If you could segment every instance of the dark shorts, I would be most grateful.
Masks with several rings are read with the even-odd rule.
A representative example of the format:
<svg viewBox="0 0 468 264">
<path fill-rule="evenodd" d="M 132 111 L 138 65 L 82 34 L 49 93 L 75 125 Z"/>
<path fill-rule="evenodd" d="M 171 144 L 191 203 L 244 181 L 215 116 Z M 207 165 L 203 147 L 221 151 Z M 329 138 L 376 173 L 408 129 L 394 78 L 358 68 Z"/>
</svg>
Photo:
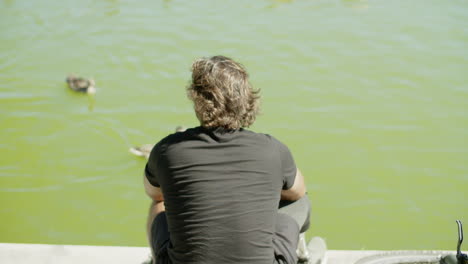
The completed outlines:
<svg viewBox="0 0 468 264">
<path fill-rule="evenodd" d="M 292 217 L 285 214 L 279 213 L 277 217 L 276 229 L 275 234 L 273 238 L 273 245 L 276 262 L 280 264 L 296 264 L 298 260 L 296 252 L 300 230 L 294 219 Z"/>
<path fill-rule="evenodd" d="M 306 231 L 309 227 L 310 215 L 311 208 L 309 199 L 308 199 L 307 195 L 297 201 L 292 202 L 290 201 L 280 201 L 276 224 L 275 234 L 273 238 L 273 246 L 277 263 L 282 264 L 296 264 L 298 261 L 296 250 L 298 246 L 298 242 L 299 234 Z"/>
<path fill-rule="evenodd" d="M 294 202 L 282 202 L 280 203 L 277 217 L 275 233 L 273 239 L 273 244 L 276 263 L 281 264 L 296 264 L 298 260 L 296 252 L 298 242 L 299 234 L 306 231 L 309 227 L 310 207 L 309 199 L 306 197 Z M 168 256 L 167 250 L 170 244 L 170 236 L 169 234 L 166 213 L 162 212 L 157 215 L 154 220 L 151 227 L 151 246 L 154 253 L 157 264 L 170 264 L 171 262 Z"/>
<path fill-rule="evenodd" d="M 167 249 L 170 243 L 170 238 L 167 221 L 166 214 L 165 212 L 162 212 L 157 215 L 153 221 L 151 228 L 151 245 L 154 255 L 157 264 L 167 264 L 171 263 L 167 253 Z"/>
</svg>

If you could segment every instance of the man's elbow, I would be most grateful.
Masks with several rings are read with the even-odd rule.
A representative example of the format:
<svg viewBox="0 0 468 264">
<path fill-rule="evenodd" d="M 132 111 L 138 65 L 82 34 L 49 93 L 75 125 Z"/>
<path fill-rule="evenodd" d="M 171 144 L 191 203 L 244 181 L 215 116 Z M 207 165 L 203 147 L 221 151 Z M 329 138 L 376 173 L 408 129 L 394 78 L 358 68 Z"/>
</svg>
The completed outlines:
<svg viewBox="0 0 468 264">
<path fill-rule="evenodd" d="M 153 201 L 158 202 L 164 201 L 164 198 L 161 188 L 153 186 L 148 180 L 145 175 L 144 177 L 144 186 L 145 192 Z"/>
<path fill-rule="evenodd" d="M 303 175 L 302 174 L 299 169 L 297 169 L 296 176 L 293 186 L 290 189 L 286 190 L 282 190 L 281 195 L 281 199 L 284 200 L 296 201 L 303 197 L 306 193 L 306 188 Z"/>
<path fill-rule="evenodd" d="M 281 191 L 281 200 L 295 201 L 298 200 L 303 197 L 306 193 L 306 192 L 305 188 L 296 189 L 292 189 L 292 188 L 290 189 Z"/>
<path fill-rule="evenodd" d="M 153 201 L 157 202 L 162 201 L 164 200 L 163 196 L 161 192 L 153 191 L 155 190 L 150 190 L 149 188 L 145 188 L 145 191 L 148 197 L 152 199 Z"/>
</svg>

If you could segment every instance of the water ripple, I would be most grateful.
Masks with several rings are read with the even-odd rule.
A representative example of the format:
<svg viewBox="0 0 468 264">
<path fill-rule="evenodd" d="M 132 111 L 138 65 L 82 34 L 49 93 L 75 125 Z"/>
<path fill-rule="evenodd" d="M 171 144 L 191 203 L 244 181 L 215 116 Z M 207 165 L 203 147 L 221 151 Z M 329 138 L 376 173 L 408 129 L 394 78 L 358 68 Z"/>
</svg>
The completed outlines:
<svg viewBox="0 0 468 264">
<path fill-rule="evenodd" d="M 0 188 L 0 192 L 8 192 L 19 193 L 38 192 L 47 192 L 60 190 L 64 188 L 64 186 L 58 185 L 50 185 L 52 186 L 38 187 L 32 187 L 26 188 L 22 187 L 14 188 Z"/>
</svg>

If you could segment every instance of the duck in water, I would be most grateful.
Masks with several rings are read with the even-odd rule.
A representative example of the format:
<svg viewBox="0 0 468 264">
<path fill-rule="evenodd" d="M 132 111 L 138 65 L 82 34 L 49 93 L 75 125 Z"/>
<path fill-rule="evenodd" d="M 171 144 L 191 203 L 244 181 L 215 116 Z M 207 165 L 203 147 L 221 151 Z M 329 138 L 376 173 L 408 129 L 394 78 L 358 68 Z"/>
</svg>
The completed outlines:
<svg viewBox="0 0 468 264">
<path fill-rule="evenodd" d="M 95 85 L 95 81 L 92 79 L 87 79 L 80 77 L 74 76 L 76 75 L 70 74 L 66 79 L 66 81 L 70 89 L 74 91 L 79 92 L 91 94 L 94 94 L 96 91 Z"/>
<path fill-rule="evenodd" d="M 144 145 L 132 147 L 128 150 L 132 153 L 138 156 L 144 157 L 147 159 L 149 158 L 152 148 L 153 150 L 154 144 L 144 144 Z M 182 126 L 177 126 L 175 130 L 175 132 L 182 132 L 186 130 L 186 128 Z"/>
</svg>

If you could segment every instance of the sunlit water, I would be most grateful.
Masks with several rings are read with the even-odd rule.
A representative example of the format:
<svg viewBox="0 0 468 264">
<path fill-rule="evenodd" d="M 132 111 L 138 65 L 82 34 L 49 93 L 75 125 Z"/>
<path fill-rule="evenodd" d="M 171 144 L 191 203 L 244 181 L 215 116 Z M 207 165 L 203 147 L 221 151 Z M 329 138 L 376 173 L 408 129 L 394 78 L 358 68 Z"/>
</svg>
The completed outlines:
<svg viewBox="0 0 468 264">
<path fill-rule="evenodd" d="M 242 62 L 250 72 L 253 85 L 262 90 L 262 113 L 251 130 L 273 134 L 289 146 L 306 178 L 309 195 L 313 202 L 312 226 L 307 236 L 321 235 L 332 249 L 456 249 L 456 218 L 468 225 L 468 70 L 468 2 L 460 0 L 446 1 L 429 0 L 296 1 L 249 0 L 237 1 L 26 1 L 0 0 L 0 242 L 114 245 L 146 246 L 144 226 L 149 201 L 142 189 L 142 172 L 145 161 L 129 154 L 128 148 L 135 144 L 152 143 L 171 132 L 177 125 L 196 126 L 197 122 L 184 90 L 190 76 L 189 67 L 196 57 L 220 54 L 230 56 Z M 96 79 L 98 91 L 94 98 L 67 90 L 64 79 L 71 72 Z"/>
</svg>

